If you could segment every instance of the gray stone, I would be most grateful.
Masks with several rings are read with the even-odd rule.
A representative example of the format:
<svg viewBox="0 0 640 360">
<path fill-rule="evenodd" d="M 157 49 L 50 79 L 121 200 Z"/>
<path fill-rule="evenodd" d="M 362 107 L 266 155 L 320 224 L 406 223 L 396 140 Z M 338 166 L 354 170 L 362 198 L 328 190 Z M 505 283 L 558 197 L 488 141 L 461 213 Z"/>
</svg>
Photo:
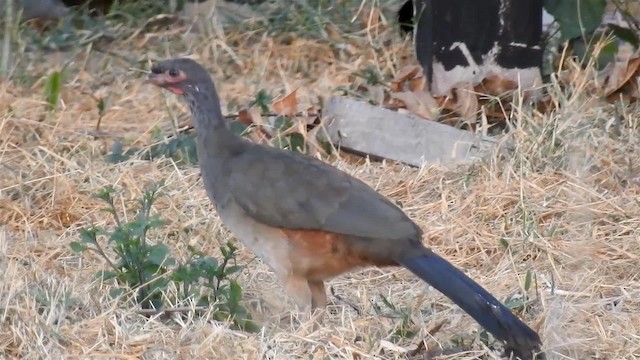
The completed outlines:
<svg viewBox="0 0 640 360">
<path fill-rule="evenodd" d="M 400 162 L 417 167 L 432 163 L 459 163 L 471 161 L 488 154 L 495 147 L 496 142 L 490 138 L 478 136 L 468 131 L 460 130 L 447 125 L 372 105 L 364 102 L 342 97 L 329 97 L 323 106 L 324 130 L 318 131 L 319 136 L 325 133 L 334 146 Z"/>
</svg>

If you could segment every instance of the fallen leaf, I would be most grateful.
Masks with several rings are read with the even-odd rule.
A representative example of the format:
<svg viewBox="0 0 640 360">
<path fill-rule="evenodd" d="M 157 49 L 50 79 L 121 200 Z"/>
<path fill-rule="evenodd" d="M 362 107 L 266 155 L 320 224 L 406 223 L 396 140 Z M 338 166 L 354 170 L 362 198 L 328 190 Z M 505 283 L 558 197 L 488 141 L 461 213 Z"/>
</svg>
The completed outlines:
<svg viewBox="0 0 640 360">
<path fill-rule="evenodd" d="M 418 91 L 422 91 L 425 89 L 426 81 L 426 77 L 422 76 L 421 76 L 413 78 L 409 82 L 409 89 L 414 92 Z"/>
<path fill-rule="evenodd" d="M 440 96 L 435 98 L 437 102 L 439 107 L 444 110 L 455 111 L 455 103 L 451 96 Z"/>
<path fill-rule="evenodd" d="M 622 90 L 622 92 L 630 97 L 638 99 L 639 97 L 640 99 L 640 74 L 637 74 L 633 79 L 625 84 L 621 90 Z"/>
<path fill-rule="evenodd" d="M 470 118 L 475 116 L 479 109 L 479 105 L 477 96 L 474 92 L 473 88 L 470 83 L 467 83 L 458 87 L 453 90 L 456 98 L 455 103 L 455 111 L 460 115 L 466 118 Z"/>
<path fill-rule="evenodd" d="M 296 98 L 297 88 L 283 98 L 273 103 L 272 106 L 273 110 L 280 115 L 285 116 L 292 117 L 296 115 L 297 109 L 297 96 Z"/>
<path fill-rule="evenodd" d="M 398 92 L 403 90 L 404 83 L 409 80 L 413 79 L 417 76 L 420 71 L 421 74 L 422 70 L 421 65 L 408 65 L 399 70 L 395 77 L 391 82 L 391 92 Z"/>
<path fill-rule="evenodd" d="M 434 98 L 429 94 L 423 91 L 410 92 L 409 90 L 404 92 L 399 92 L 391 94 L 391 98 L 401 101 L 408 110 L 414 114 L 429 120 L 436 120 L 439 114 L 438 104 Z"/>
<path fill-rule="evenodd" d="M 481 93 L 496 96 L 501 95 L 518 88 L 518 84 L 514 81 L 496 74 L 492 74 L 485 77 L 480 84 L 475 87 L 475 91 Z"/>
<path fill-rule="evenodd" d="M 610 75 L 608 76 L 607 83 L 604 90 L 606 96 L 610 95 L 625 85 L 633 76 L 637 72 L 640 65 L 640 57 L 624 61 L 615 62 L 611 71 Z"/>
<path fill-rule="evenodd" d="M 249 125 L 253 124 L 253 120 L 251 116 L 251 115 L 247 109 L 241 109 L 238 113 L 238 120 L 242 123 Z"/>
</svg>

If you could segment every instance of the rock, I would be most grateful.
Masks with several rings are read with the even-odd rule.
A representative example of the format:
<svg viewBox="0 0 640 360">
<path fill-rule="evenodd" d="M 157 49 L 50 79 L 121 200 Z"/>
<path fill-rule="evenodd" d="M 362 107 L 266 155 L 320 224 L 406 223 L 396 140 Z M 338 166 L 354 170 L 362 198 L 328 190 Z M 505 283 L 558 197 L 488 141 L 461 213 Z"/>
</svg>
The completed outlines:
<svg viewBox="0 0 640 360">
<path fill-rule="evenodd" d="M 461 163 L 480 158 L 490 153 L 496 144 L 491 138 L 483 137 L 439 123 L 414 116 L 371 105 L 367 103 L 342 97 L 329 97 L 325 103 L 323 109 L 324 127 L 329 140 L 338 147 L 387 159 L 399 161 L 409 165 L 419 167 L 424 164 L 441 163 Z M 319 136 L 325 132 L 320 129 Z"/>
</svg>

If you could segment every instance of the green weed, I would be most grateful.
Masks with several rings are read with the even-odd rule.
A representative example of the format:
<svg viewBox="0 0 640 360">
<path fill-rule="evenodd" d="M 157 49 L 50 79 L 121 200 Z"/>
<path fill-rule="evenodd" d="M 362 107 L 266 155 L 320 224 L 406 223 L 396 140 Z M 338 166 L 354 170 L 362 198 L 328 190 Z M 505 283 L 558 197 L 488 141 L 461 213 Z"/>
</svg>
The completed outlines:
<svg viewBox="0 0 640 360">
<path fill-rule="evenodd" d="M 234 327 L 252 332 L 259 328 L 251 321 L 250 315 L 240 302 L 242 298 L 242 288 L 231 276 L 242 268 L 235 264 L 236 247 L 230 242 L 221 247 L 222 259 L 207 256 L 193 247 L 189 247 L 190 254 L 187 259 L 181 262 L 172 256 L 168 247 L 160 242 L 151 243 L 147 241 L 151 230 L 162 227 L 165 223 L 159 216 L 151 214 L 152 206 L 159 194 L 159 189 L 163 185 L 162 181 L 155 184 L 144 193 L 140 202 L 140 208 L 132 221 L 124 222 L 119 216 L 115 206 L 114 195 L 117 191 L 110 186 L 104 188 L 94 196 L 108 205 L 103 210 L 112 215 L 116 226 L 111 230 L 95 225 L 81 229 L 80 234 L 81 239 L 70 243 L 72 251 L 79 253 L 93 250 L 107 261 L 109 268 L 99 271 L 97 275 L 104 281 L 114 280 L 115 287 L 110 294 L 115 297 L 122 296 L 138 305 L 143 309 L 164 309 L 168 303 L 176 304 L 195 299 L 196 306 L 214 309 L 213 317 L 220 321 L 232 319 Z M 168 291 L 172 287 L 178 289 L 177 293 Z M 100 238 L 107 238 L 106 245 Z M 114 259 L 107 253 L 115 253 Z"/>
</svg>

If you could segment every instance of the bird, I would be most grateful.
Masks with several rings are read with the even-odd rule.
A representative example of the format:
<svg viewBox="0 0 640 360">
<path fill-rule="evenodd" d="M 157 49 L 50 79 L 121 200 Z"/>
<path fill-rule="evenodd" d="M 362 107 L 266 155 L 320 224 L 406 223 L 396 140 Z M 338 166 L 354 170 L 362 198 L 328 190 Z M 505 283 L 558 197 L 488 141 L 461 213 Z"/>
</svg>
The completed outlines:
<svg viewBox="0 0 640 360">
<path fill-rule="evenodd" d="M 397 205 L 359 179 L 326 162 L 308 155 L 253 142 L 232 132 L 223 117 L 218 93 L 212 77 L 200 63 L 187 56 L 154 61 L 144 82 L 152 84 L 179 96 L 188 106 L 194 125 L 199 167 L 204 189 L 222 223 L 246 247 L 272 269 L 287 293 L 304 312 L 323 310 L 327 304 L 325 281 L 360 268 L 399 266 L 405 268 L 449 298 L 496 338 L 504 343 L 505 351 L 523 359 L 542 358 L 540 336 L 486 290 L 445 259 L 423 244 L 421 228 Z"/>
</svg>

